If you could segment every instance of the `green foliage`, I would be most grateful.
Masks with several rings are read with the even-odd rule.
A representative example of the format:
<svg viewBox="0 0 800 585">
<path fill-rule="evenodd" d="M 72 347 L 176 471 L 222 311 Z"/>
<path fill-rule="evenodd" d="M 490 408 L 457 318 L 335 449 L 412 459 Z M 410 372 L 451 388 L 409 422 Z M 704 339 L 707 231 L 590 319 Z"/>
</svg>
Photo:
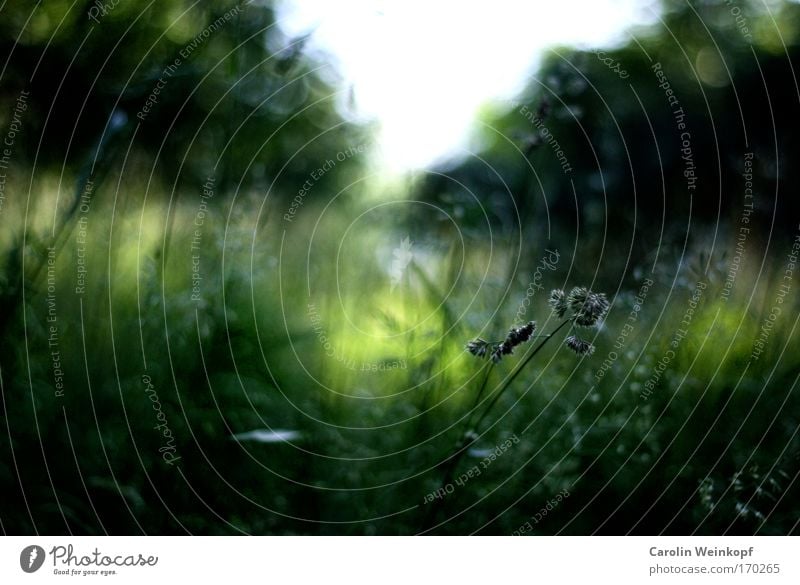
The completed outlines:
<svg viewBox="0 0 800 585">
<path fill-rule="evenodd" d="M 777 300 L 796 226 L 796 201 L 773 208 L 767 192 L 794 183 L 794 166 L 774 176 L 763 95 L 736 94 L 702 50 L 719 41 L 739 88 L 763 73 L 775 89 L 773 111 L 789 120 L 795 107 L 784 95 L 786 57 L 763 30 L 764 15 L 748 7 L 759 70 L 720 2 L 669 5 L 660 28 L 605 54 L 630 76 L 623 78 L 594 53 L 563 49 L 554 52 L 519 105 L 499 112 L 484 140 L 486 167 L 470 159 L 449 170 L 451 180 L 433 179 L 382 190 L 362 174 L 369 155 L 368 128 L 356 126 L 336 107 L 336 93 L 297 39 L 284 38 L 269 7 L 248 4 L 182 60 L 144 120 L 137 116 L 168 64 L 235 4 L 177 2 L 149 11 L 123 2 L 95 23 L 65 2 L 46 2 L 26 25 L 31 6 L 11 2 L 0 21 L 0 45 L 13 57 L 3 81 L 2 112 L 10 112 L 21 89 L 30 88 L 31 98 L 8 180 L 0 236 L 0 332 L 2 530 L 11 534 L 240 534 L 489 534 L 534 533 L 785 534 L 797 528 L 798 490 L 797 294 Z M 712 168 L 719 154 L 721 185 L 704 184 L 689 215 L 673 121 L 646 54 L 660 63 L 687 112 L 699 168 Z M 733 287 L 728 288 L 741 214 L 741 124 L 750 132 L 759 197 Z M 532 334 L 557 330 L 552 308 L 571 319 L 582 315 L 582 340 L 534 345 Z M 551 143 L 534 144 L 523 106 L 541 117 L 569 160 L 569 178 Z M 587 315 L 585 289 L 548 301 L 546 292 L 575 282 L 609 295 Z M 797 5 L 779 7 L 790 59 L 796 54 Z M 497 364 L 470 356 L 464 345 L 475 339 L 496 340 Z M 454 444 L 467 447 L 451 469 L 453 490 L 440 494 L 442 470 Z M 782 157 L 797 152 L 789 123 L 776 126 Z M 737 98 L 749 101 L 746 120 L 737 126 Z M 464 427 L 488 411 L 464 443 Z"/>
</svg>

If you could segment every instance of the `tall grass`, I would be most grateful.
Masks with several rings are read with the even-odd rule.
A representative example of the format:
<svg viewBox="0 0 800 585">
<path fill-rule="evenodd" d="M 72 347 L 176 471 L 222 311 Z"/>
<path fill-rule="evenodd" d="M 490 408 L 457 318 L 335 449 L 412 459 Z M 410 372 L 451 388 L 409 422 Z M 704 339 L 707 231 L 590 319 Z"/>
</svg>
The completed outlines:
<svg viewBox="0 0 800 585">
<path fill-rule="evenodd" d="M 463 350 L 470 338 L 502 339 L 518 314 L 530 277 L 550 242 L 526 236 L 526 256 L 513 261 L 515 247 L 472 237 L 461 244 L 451 226 L 438 229 L 383 214 L 353 227 L 351 219 L 369 208 L 353 201 L 324 215 L 310 204 L 287 226 L 277 208 L 258 220 L 259 197 L 215 198 L 202 228 L 200 300 L 192 300 L 192 241 L 199 193 L 189 191 L 171 209 L 141 185 L 129 184 L 115 206 L 111 188 L 100 188 L 89 213 L 86 291 L 74 292 L 77 217 L 71 218 L 58 247 L 54 274 L 64 396 L 55 396 L 47 314 L 47 272 L 33 270 L 43 260 L 52 217 L 45 202 L 28 216 L 24 299 L 9 308 L 2 360 L 3 406 L 9 432 L 0 440 L 17 467 L 2 470 L 5 485 L 23 485 L 1 514 L 7 532 L 62 532 L 404 534 L 423 531 L 433 494 L 441 487 L 441 466 L 463 434 L 488 367 Z M 452 473 L 452 483 L 475 466 L 481 471 L 436 500 L 441 509 L 431 532 L 512 534 L 528 521 L 532 533 L 788 532 L 796 519 L 797 433 L 796 296 L 788 298 L 758 361 L 751 358 L 754 344 L 782 275 L 778 264 L 758 276 L 744 273 L 727 303 L 718 295 L 725 274 L 710 272 L 678 348 L 669 345 L 689 306 L 698 276 L 685 267 L 623 280 L 594 342 L 596 353 L 576 359 L 563 344 L 547 344 L 522 374 L 510 377 L 526 353 L 508 356 L 493 368 L 480 403 L 499 396 Z M 142 376 L 151 380 L 174 441 L 178 463 L 165 462 L 158 422 Z M 548 290 L 590 275 L 591 268 L 563 264 L 542 277 Z M 549 329 L 545 294 L 535 294 L 525 315 Z M 21 233 L 3 236 L 5 257 L 21 258 Z M 392 263 L 406 238 L 413 252 L 399 279 Z M 272 430 L 275 440 L 235 440 L 232 436 L 259 429 Z M 649 392 L 643 392 L 669 350 L 674 352 Z M 570 494 L 544 516 L 539 512 L 558 493 Z M 645 277 L 653 279 L 645 298 L 637 300 Z"/>
</svg>

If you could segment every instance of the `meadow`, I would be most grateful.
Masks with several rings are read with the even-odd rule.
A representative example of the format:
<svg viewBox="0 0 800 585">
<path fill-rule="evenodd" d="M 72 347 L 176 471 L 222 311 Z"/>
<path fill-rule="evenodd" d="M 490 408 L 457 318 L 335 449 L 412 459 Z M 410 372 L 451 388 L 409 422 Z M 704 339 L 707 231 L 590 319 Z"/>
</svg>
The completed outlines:
<svg viewBox="0 0 800 585">
<path fill-rule="evenodd" d="M 127 196 L 124 208 L 116 208 L 112 191 L 97 187 L 84 211 L 59 229 L 54 247 L 44 244 L 50 214 L 40 214 L 41 241 L 31 229 L 22 269 L 26 277 L 22 321 L 13 323 L 15 359 L 3 367 L 4 406 L 20 483 L 25 486 L 25 505 L 4 511 L 4 528 L 10 532 L 372 534 L 786 533 L 796 525 L 797 427 L 796 371 L 792 352 L 797 343 L 796 242 L 779 241 L 786 255 L 757 272 L 741 270 L 730 287 L 731 262 L 711 262 L 693 242 L 678 259 L 665 254 L 655 265 L 630 267 L 604 256 L 583 266 L 573 258 L 585 253 L 524 232 L 515 243 L 463 232 L 405 200 L 371 202 L 364 196 L 329 210 L 309 204 L 287 223 L 281 205 L 245 196 L 224 200 L 200 186 L 173 208 Z M 533 319 L 543 335 L 559 323 L 547 302 L 551 289 L 569 289 L 576 284 L 607 293 L 611 308 L 599 327 L 588 331 L 595 353 L 577 356 L 564 343 L 570 328 L 559 331 L 498 397 L 498 392 L 536 344 L 527 342 L 495 364 L 465 350 L 470 339 L 502 340 L 510 327 Z M 442 475 L 467 432 L 472 433 L 449 476 Z M 750 267 L 757 256 L 745 254 L 736 261 Z M 145 185 L 128 184 L 126 193 L 145 192 Z M 91 275 L 78 287 L 80 265 Z M 736 248 L 732 234 L 719 248 Z"/>
<path fill-rule="evenodd" d="M 359 115 L 354 93 L 309 34 L 292 38 L 280 25 L 272 3 L 180 3 L 162 11 L 123 3 L 92 19 L 60 2 L 0 6 L 0 45 L 9 59 L 0 74 L 0 406 L 0 531 L 6 534 L 244 534 L 311 535 L 796 534 L 800 523 L 798 357 L 800 222 L 796 75 L 800 4 L 746 4 L 738 20 L 727 2 L 662 2 L 655 23 L 602 50 L 552 46 L 515 96 L 492 100 L 476 114 L 470 136 L 457 154 L 402 173 L 379 166 L 378 124 Z"/>
</svg>

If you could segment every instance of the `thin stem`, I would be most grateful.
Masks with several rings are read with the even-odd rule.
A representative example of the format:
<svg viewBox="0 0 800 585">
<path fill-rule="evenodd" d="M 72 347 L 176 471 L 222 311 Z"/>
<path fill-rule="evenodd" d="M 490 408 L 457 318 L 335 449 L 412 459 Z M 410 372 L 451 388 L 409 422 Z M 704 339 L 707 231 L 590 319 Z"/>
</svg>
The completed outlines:
<svg viewBox="0 0 800 585">
<path fill-rule="evenodd" d="M 564 321 L 541 342 L 517 367 L 498 391 L 488 405 L 475 425 L 476 430 L 486 417 L 494 405 L 499 399 L 503 393 L 511 384 L 532 359 L 557 332 L 563 328 L 566 324 L 571 323 L 573 319 L 569 318 Z"/>
<path fill-rule="evenodd" d="M 443 471 L 441 479 L 439 483 L 440 489 L 445 487 L 452 482 L 456 468 L 462 457 L 468 450 L 470 443 L 459 441 L 449 459 L 445 460 L 441 465 Z M 426 531 L 432 527 L 445 503 L 445 498 L 439 498 L 429 506 L 424 519 L 423 526 Z"/>
<path fill-rule="evenodd" d="M 534 349 L 518 366 L 497 392 L 473 427 L 477 430 L 483 421 L 504 392 L 519 374 L 532 359 L 556 333 L 569 323 L 573 322 L 573 318 L 567 318 L 556 329 L 549 334 L 536 336 L 545 338 Z M 472 441 L 466 438 L 466 434 L 462 433 L 449 457 L 443 465 L 443 473 L 440 486 L 445 487 L 451 482 L 458 464 L 468 449 Z M 444 504 L 444 499 L 439 499 L 431 505 L 425 519 L 424 526 L 426 530 L 432 527 L 440 510 Z M 475 401 L 474 409 L 486 387 L 493 362 L 488 369 Z M 470 422 L 472 418 L 472 413 L 467 420 L 467 432 L 470 428 Z"/>
<path fill-rule="evenodd" d="M 451 451 L 450 458 L 445 460 L 441 465 L 443 471 L 440 483 L 440 487 L 445 487 L 452 481 L 455 470 L 462 456 L 468 449 L 469 443 L 463 440 L 466 436 L 466 431 L 470 429 L 472 419 L 476 410 L 479 400 L 488 384 L 489 378 L 495 363 L 491 361 L 483 367 L 486 368 L 486 372 L 463 428 L 458 441 Z M 431 505 L 425 516 L 424 525 L 424 529 L 429 529 L 435 521 L 440 509 L 443 504 L 443 499 L 439 499 Z"/>
<path fill-rule="evenodd" d="M 525 367 L 553 336 L 557 333 L 568 323 L 572 323 L 572 319 L 565 319 L 551 334 L 536 336 L 544 338 L 519 365 L 500 388 L 473 427 L 477 430 L 500 397 Z M 466 437 L 466 433 L 462 433 L 458 440 L 449 459 L 443 465 L 442 481 L 439 486 L 444 487 L 451 482 L 461 459 L 468 450 L 471 443 Z M 425 523 L 426 530 L 432 527 L 445 499 L 440 499 L 433 503 L 428 511 Z M 493 364 L 492 362 L 486 373 L 475 401 L 476 406 L 487 385 Z M 467 432 L 471 427 L 472 414 L 467 420 Z"/>
<path fill-rule="evenodd" d="M 469 422 L 471 421 L 475 408 L 477 407 L 481 397 L 486 387 L 492 370 L 495 364 L 490 361 L 487 368 L 486 367 L 486 372 L 481 385 L 477 393 L 474 401 L 470 411 L 470 415 L 467 420 L 467 430 L 469 427 Z"/>
<path fill-rule="evenodd" d="M 466 432 L 472 427 L 472 421 L 478 405 L 485 389 L 486 389 L 488 380 L 495 363 L 496 362 L 490 361 L 486 374 L 473 402 L 470 413 L 465 426 Z M 530 338 L 549 338 L 554 334 L 546 334 L 534 335 Z"/>
</svg>

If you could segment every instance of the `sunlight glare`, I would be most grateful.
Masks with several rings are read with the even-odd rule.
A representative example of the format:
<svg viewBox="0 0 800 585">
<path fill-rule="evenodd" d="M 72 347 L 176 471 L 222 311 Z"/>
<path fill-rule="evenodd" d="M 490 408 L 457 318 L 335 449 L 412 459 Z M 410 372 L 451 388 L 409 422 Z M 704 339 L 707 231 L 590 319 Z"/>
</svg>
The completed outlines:
<svg viewBox="0 0 800 585">
<path fill-rule="evenodd" d="M 497 0 L 491 2 L 342 0 L 287 0 L 278 16 L 284 31 L 293 37 L 313 32 L 309 46 L 334 58 L 346 85 L 352 86 L 358 115 L 379 122 L 380 165 L 394 171 L 426 167 L 438 160 L 456 155 L 465 145 L 475 113 L 489 100 L 510 99 L 525 87 L 547 47 L 558 46 L 601 47 L 622 39 L 626 25 L 653 22 L 658 12 L 648 0 L 561 0 L 557 2 Z"/>
</svg>

